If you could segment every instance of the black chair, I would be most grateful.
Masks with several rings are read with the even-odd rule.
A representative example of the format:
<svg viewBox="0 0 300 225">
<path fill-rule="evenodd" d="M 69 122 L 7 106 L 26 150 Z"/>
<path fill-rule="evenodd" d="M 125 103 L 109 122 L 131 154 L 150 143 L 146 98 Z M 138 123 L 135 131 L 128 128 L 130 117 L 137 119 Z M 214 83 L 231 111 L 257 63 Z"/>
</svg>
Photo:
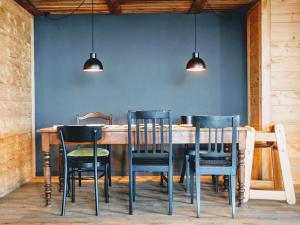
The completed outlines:
<svg viewBox="0 0 300 225">
<path fill-rule="evenodd" d="M 190 158 L 196 157 L 195 156 L 195 146 L 190 144 L 185 144 L 184 147 L 184 154 L 183 163 L 181 171 L 180 179 L 179 183 L 183 184 L 183 183 L 185 179 L 185 191 L 188 192 L 189 192 L 190 188 L 189 184 L 190 182 L 190 169 L 189 162 Z M 192 116 L 182 116 L 180 117 L 181 121 L 181 124 L 186 125 L 192 125 Z M 215 191 L 218 192 L 219 190 L 219 176 L 217 175 L 213 175 L 212 178 L 213 183 L 215 186 Z M 206 149 L 208 148 L 206 144 L 202 144 L 201 147 L 202 145 L 201 149 Z"/>
<path fill-rule="evenodd" d="M 97 147 L 97 141 L 101 140 L 102 132 L 102 127 L 84 126 L 63 126 L 58 128 L 59 133 L 63 150 L 64 172 L 63 178 L 64 182 L 63 189 L 63 198 L 62 202 L 61 215 L 64 216 L 66 207 L 66 200 L 68 189 L 71 189 L 72 195 L 72 202 L 75 202 L 75 173 L 78 172 L 78 168 L 93 169 L 93 173 L 95 193 L 95 197 L 96 215 L 99 216 L 99 209 L 98 186 L 98 168 L 103 165 L 104 167 L 104 174 L 105 180 L 104 185 L 105 199 L 108 203 L 108 162 L 107 157 L 99 156 L 102 154 Z M 75 151 L 67 152 L 67 144 L 85 144 L 89 143 L 93 145 L 92 151 L 87 154 L 83 155 L 77 155 L 71 154 Z M 72 184 L 70 184 L 69 177 L 71 173 L 72 179 Z"/>
<path fill-rule="evenodd" d="M 190 176 L 189 165 L 189 161 L 190 155 L 192 155 L 195 150 L 193 146 L 192 148 L 191 145 L 185 144 L 184 147 L 184 156 L 183 163 L 181 171 L 180 179 L 179 183 L 183 184 L 183 183 L 185 179 L 185 191 L 188 192 L 190 188 L 189 187 L 189 180 Z M 187 125 L 192 124 L 192 116 L 180 116 L 181 124 Z"/>
<path fill-rule="evenodd" d="M 237 160 L 237 128 L 239 125 L 239 116 L 193 116 L 193 124 L 196 128 L 195 143 L 195 157 L 190 158 L 190 170 L 191 174 L 190 185 L 191 191 L 191 203 L 193 203 L 194 193 L 194 177 L 196 172 L 196 186 L 197 208 L 197 217 L 200 217 L 200 175 L 229 175 L 229 203 L 232 207 L 232 217 L 235 218 L 235 200 L 236 182 Z M 231 128 L 231 151 L 229 152 L 225 150 L 224 137 L 224 128 Z M 201 149 L 201 140 L 207 139 L 208 145 L 208 149 Z M 206 131 L 202 131 L 202 129 L 206 129 Z M 212 138 L 215 142 L 212 143 Z"/>
<path fill-rule="evenodd" d="M 104 114 L 100 112 L 92 112 L 82 115 L 77 115 L 76 117 L 77 121 L 77 125 L 82 125 L 84 122 L 85 124 L 89 122 L 95 123 L 95 121 L 100 122 L 104 122 L 105 124 L 112 125 L 112 115 L 110 114 Z M 108 157 L 109 162 L 108 166 L 109 182 L 109 186 L 113 185 L 112 184 L 111 175 L 111 152 L 111 146 L 109 145 L 105 145 L 104 148 L 108 150 L 109 153 L 107 157 Z M 84 179 L 81 175 L 82 175 L 80 171 L 79 171 L 78 175 L 79 185 L 81 188 L 81 180 Z M 82 151 L 86 151 L 88 149 L 84 148 L 83 147 Z"/>
<path fill-rule="evenodd" d="M 129 164 L 129 214 L 133 215 L 133 202 L 135 201 L 136 187 L 136 172 L 160 172 L 162 185 L 163 180 L 167 181 L 168 187 L 168 201 L 169 203 L 168 214 L 172 216 L 173 190 L 173 170 L 172 135 L 172 126 L 171 111 L 150 110 L 152 111 L 128 111 L 128 124 Z M 167 179 L 164 175 L 165 172 L 167 175 Z M 152 140 L 152 144 L 148 143 Z"/>
</svg>

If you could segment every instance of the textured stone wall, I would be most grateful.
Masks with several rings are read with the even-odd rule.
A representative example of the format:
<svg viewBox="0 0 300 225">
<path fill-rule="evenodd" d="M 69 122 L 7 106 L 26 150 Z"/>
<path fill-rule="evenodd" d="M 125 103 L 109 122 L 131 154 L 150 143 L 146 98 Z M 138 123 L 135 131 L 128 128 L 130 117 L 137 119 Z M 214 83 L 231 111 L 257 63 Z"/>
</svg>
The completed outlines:
<svg viewBox="0 0 300 225">
<path fill-rule="evenodd" d="M 12 0 L 0 0 L 0 93 L 0 197 L 10 192 L 28 180 L 29 180 L 32 174 L 32 162 L 33 158 L 32 149 L 32 81 L 33 77 L 32 69 L 33 21 L 33 16 L 26 11 Z"/>
</svg>

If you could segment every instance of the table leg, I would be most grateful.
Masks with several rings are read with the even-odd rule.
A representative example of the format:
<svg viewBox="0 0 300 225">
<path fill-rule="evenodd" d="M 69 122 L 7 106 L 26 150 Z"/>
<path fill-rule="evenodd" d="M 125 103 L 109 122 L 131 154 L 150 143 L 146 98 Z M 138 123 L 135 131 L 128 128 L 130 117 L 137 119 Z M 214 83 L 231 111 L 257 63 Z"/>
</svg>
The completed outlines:
<svg viewBox="0 0 300 225">
<path fill-rule="evenodd" d="M 244 145 L 241 145 L 240 143 L 240 147 L 238 153 L 238 178 L 239 188 L 238 193 L 239 191 L 238 206 L 241 207 L 242 207 L 243 202 L 244 198 L 245 186 L 245 150 Z M 247 141 L 245 140 L 244 140 L 245 142 Z"/>
<path fill-rule="evenodd" d="M 63 172 L 64 168 L 63 163 L 63 149 L 62 145 L 59 145 L 59 151 L 58 158 L 59 168 L 58 166 L 59 170 L 59 192 L 62 192 L 63 190 Z"/>
<path fill-rule="evenodd" d="M 228 192 L 229 182 L 229 176 L 228 175 L 224 175 L 223 178 L 223 182 L 224 180 L 223 185 L 223 190 L 224 192 Z"/>
<path fill-rule="evenodd" d="M 51 207 L 51 195 L 52 191 L 51 178 L 51 165 L 50 158 L 51 160 L 50 146 L 49 135 L 47 134 L 42 134 L 42 146 L 44 165 L 44 181 L 45 195 L 45 199 L 46 207 Z"/>
</svg>

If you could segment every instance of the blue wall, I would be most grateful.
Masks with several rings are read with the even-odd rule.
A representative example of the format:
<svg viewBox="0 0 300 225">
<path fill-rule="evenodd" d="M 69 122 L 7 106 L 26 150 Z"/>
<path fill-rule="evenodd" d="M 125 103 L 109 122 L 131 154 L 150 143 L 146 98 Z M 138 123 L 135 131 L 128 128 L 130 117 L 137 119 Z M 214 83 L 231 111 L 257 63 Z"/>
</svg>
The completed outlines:
<svg viewBox="0 0 300 225">
<path fill-rule="evenodd" d="M 218 115 L 241 114 L 242 123 L 246 124 L 247 111 L 246 42 L 245 14 L 241 12 L 236 12 L 217 15 L 213 14 L 198 14 L 198 47 L 201 57 L 205 60 L 208 70 L 200 74 L 194 74 L 185 70 L 185 66 L 192 54 L 194 40 L 193 15 L 177 14 L 153 15 L 129 15 L 115 16 L 95 15 L 95 49 L 104 66 L 104 72 L 97 74 L 87 74 L 82 71 L 83 64 L 89 56 L 91 45 L 91 31 L 90 16 L 81 15 L 71 16 L 61 20 L 55 21 L 40 17 L 35 17 L 35 72 L 36 94 L 36 128 L 51 126 L 55 124 L 75 124 L 75 115 L 93 111 L 99 111 L 113 114 L 115 123 L 126 123 L 126 110 L 131 109 L 172 109 L 176 121 L 181 114 L 209 114 Z M 39 135 L 37 133 L 37 175 L 42 174 L 42 158 Z M 126 161 L 124 150 L 114 152 L 115 161 Z M 124 163 L 116 163 L 115 170 L 118 175 L 127 169 Z M 54 155 L 53 161 L 57 160 Z"/>
</svg>

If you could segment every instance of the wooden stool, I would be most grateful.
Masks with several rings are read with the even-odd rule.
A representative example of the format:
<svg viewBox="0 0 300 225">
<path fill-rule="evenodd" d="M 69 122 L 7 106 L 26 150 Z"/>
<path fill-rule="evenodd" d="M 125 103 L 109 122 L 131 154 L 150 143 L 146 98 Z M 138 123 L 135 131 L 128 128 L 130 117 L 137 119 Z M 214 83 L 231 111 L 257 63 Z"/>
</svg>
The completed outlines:
<svg viewBox="0 0 300 225">
<path fill-rule="evenodd" d="M 294 189 L 291 172 L 286 143 L 284 128 L 281 124 L 274 125 L 274 132 L 262 132 L 260 131 L 256 132 L 254 128 L 250 128 L 249 136 L 246 144 L 247 146 L 245 156 L 245 193 L 244 202 L 246 202 L 250 199 L 283 200 L 286 200 L 288 204 L 295 204 L 296 202 L 295 194 Z M 251 189 L 251 178 L 253 159 L 253 155 L 255 146 L 261 148 L 271 147 L 272 153 L 277 150 L 278 152 L 280 167 L 279 171 L 275 167 L 279 165 L 273 165 L 274 178 L 277 178 L 277 182 L 275 179 L 272 181 L 259 181 L 262 182 L 272 182 L 274 189 L 272 190 L 259 190 Z M 283 182 L 283 186 L 281 190 L 277 190 L 279 185 L 275 185 L 276 181 L 278 184 L 278 178 L 280 183 Z M 274 154 L 270 154 L 273 158 Z M 267 144 L 260 144 L 265 143 Z"/>
</svg>

